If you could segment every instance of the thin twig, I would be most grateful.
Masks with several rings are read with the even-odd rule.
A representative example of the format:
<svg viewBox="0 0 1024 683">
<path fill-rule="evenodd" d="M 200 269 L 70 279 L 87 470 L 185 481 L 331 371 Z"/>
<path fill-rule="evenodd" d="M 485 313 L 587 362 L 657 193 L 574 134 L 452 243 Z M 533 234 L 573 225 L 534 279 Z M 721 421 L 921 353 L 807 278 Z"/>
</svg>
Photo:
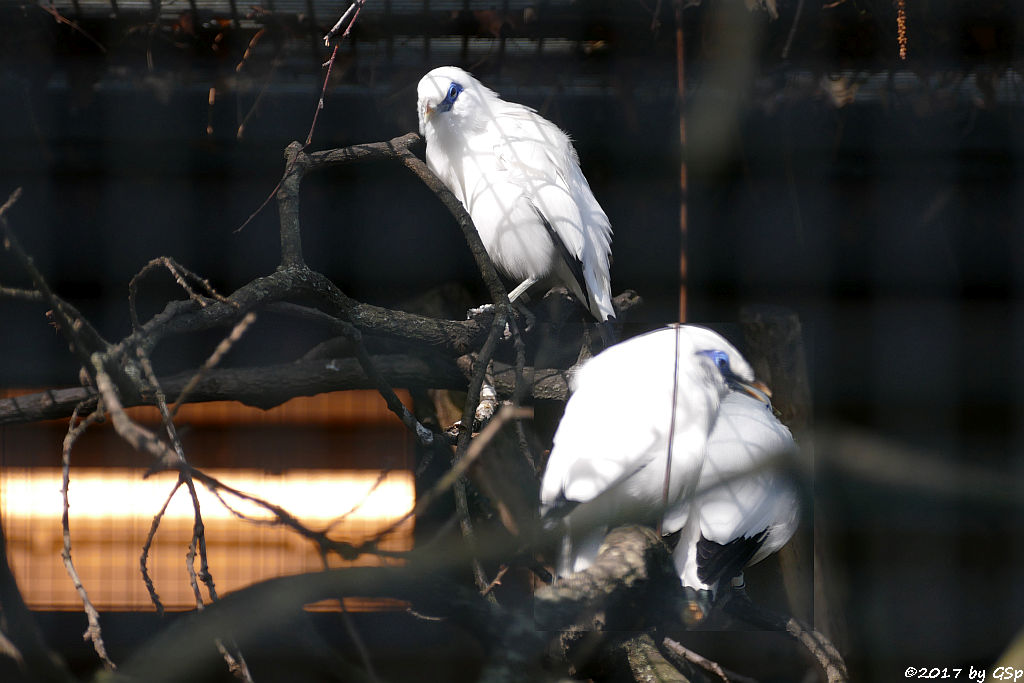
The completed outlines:
<svg viewBox="0 0 1024 683">
<path fill-rule="evenodd" d="M 227 303 L 227 299 L 218 293 L 208 280 L 199 276 L 178 263 L 174 259 L 165 256 L 155 258 L 149 261 L 129 282 L 129 311 L 134 331 L 141 326 L 138 318 L 136 304 L 138 284 L 142 277 L 152 270 L 161 266 L 165 267 L 171 274 L 175 281 L 187 294 L 189 299 L 198 303 L 200 307 L 204 307 L 208 304 L 207 300 L 196 292 L 188 283 L 189 278 L 201 285 L 208 295 L 220 302 Z"/>
<path fill-rule="evenodd" d="M 284 48 L 282 46 L 271 62 L 271 68 L 265 79 L 257 96 L 250 107 L 248 111 L 239 124 L 236 130 L 236 139 L 241 140 L 244 135 L 245 128 L 249 120 L 253 116 L 268 90 L 277 69 L 283 61 L 280 55 Z"/>
<path fill-rule="evenodd" d="M 198 542 L 199 536 L 203 533 L 201 516 L 196 514 L 196 500 L 193 499 L 194 510 L 193 523 L 193 532 L 186 557 L 186 567 L 196 606 L 197 611 L 201 611 L 206 607 L 203 599 L 198 577 L 198 573 L 195 567 L 195 559 L 198 553 Z"/>
<path fill-rule="evenodd" d="M 417 502 L 413 509 L 387 527 L 380 535 L 386 535 L 410 518 L 422 515 L 433 502 L 455 484 L 468 470 L 473 463 L 483 452 L 485 447 L 497 434 L 506 422 L 516 419 L 528 419 L 533 417 L 533 407 L 514 407 L 506 405 L 499 410 L 477 437 L 473 439 L 465 455 L 428 490 L 417 498 Z"/>
<path fill-rule="evenodd" d="M 468 507 L 468 500 L 465 479 L 459 479 L 454 484 L 453 488 L 457 514 L 462 535 L 472 554 L 470 561 L 472 573 L 478 589 L 492 603 L 496 602 L 495 597 L 487 592 L 489 581 L 476 551 L 475 530 Z"/>
<path fill-rule="evenodd" d="M 189 395 L 208 371 L 217 366 L 230 349 L 245 333 L 249 327 L 256 319 L 256 313 L 249 312 L 235 325 L 230 333 L 218 345 L 210 356 L 195 373 L 179 394 L 169 413 L 171 420 L 175 417 L 181 406 L 186 402 Z"/>
<path fill-rule="evenodd" d="M 496 314 L 489 335 L 479 354 L 477 361 L 478 365 L 468 390 L 462 417 L 463 430 L 459 433 L 457 445 L 452 458 L 453 466 L 449 474 L 459 469 L 463 461 L 468 459 L 474 442 L 470 429 L 481 394 L 481 390 L 486 377 L 486 371 L 496 349 L 498 341 L 503 334 L 509 308 L 506 294 L 504 301 L 496 303 Z M 462 531 L 472 555 L 471 566 L 478 589 L 483 591 L 489 584 L 476 552 L 475 534 L 468 508 L 465 489 L 465 480 L 459 477 L 454 480 L 454 489 L 456 505 Z M 487 594 L 488 601 L 495 602 L 494 595 Z M 474 227 L 470 224 L 473 235 L 479 238 Z M 476 454 L 482 452 L 482 444 Z"/>
<path fill-rule="evenodd" d="M 374 667 L 367 647 L 364 640 L 359 633 L 351 616 L 345 605 L 344 596 L 338 598 L 343 624 L 347 632 L 355 645 L 365 669 L 371 681 L 376 682 L 380 682 Z"/>
<path fill-rule="evenodd" d="M 163 616 L 165 610 L 148 571 L 148 555 L 161 521 L 171 501 L 183 482 L 180 477 L 175 483 L 165 500 L 159 511 L 155 514 L 143 545 L 140 557 L 140 570 L 150 598 L 156 609 L 158 616 Z"/>
<path fill-rule="evenodd" d="M 325 108 L 325 98 L 331 72 L 335 61 L 339 46 L 337 43 L 332 50 L 331 56 L 325 64 L 327 68 L 322 87 L 321 93 L 316 106 L 312 122 L 304 144 L 303 149 L 308 148 L 311 143 L 320 112 Z"/>
<path fill-rule="evenodd" d="M 342 17 L 324 38 L 324 45 L 329 46 L 331 40 L 347 16 L 354 10 L 354 14 L 338 42 L 334 45 L 330 58 L 325 62 L 326 70 L 320 95 L 308 135 L 303 147 L 308 148 L 312 141 L 320 112 L 324 109 L 326 92 L 328 86 L 340 43 L 348 36 L 356 21 L 366 0 L 356 0 L 349 8 Z"/>
<path fill-rule="evenodd" d="M 804 0 L 798 0 L 797 6 L 792 24 L 788 33 L 787 38 L 781 53 L 781 59 L 784 60 L 788 59 L 791 46 L 793 41 L 801 18 L 804 5 Z"/>
<path fill-rule="evenodd" d="M 344 521 L 349 516 L 361 508 L 386 479 L 391 472 L 391 469 L 382 469 L 377 478 L 361 499 L 351 506 L 348 510 L 332 519 L 328 524 L 324 530 L 324 534 L 329 534 L 336 526 Z"/>
<path fill-rule="evenodd" d="M 61 554 L 65 567 L 83 604 L 88 623 L 88 627 L 82 637 L 92 642 L 94 649 L 107 670 L 116 670 L 116 665 L 110 658 L 106 651 L 99 619 L 99 614 L 89 597 L 72 559 L 72 547 L 70 531 L 69 508 L 70 461 L 73 444 L 86 430 L 91 425 L 103 420 L 104 414 L 101 406 L 97 405 L 89 415 L 77 424 L 80 410 L 96 402 L 90 401 L 79 404 L 72 415 L 62 448 L 62 487 L 63 507 L 62 516 L 63 546 Z"/>
<path fill-rule="evenodd" d="M 197 492 L 190 473 L 184 469 L 179 471 L 178 484 L 185 484 L 193 505 L 193 533 L 186 559 L 186 565 L 198 610 L 204 607 L 195 569 L 195 558 L 198 550 L 200 565 L 198 579 L 205 585 L 211 602 L 216 602 L 219 598 L 209 565 L 204 524 Z M 169 437 L 181 464 L 188 464 L 173 421 L 174 414 L 168 407 L 152 366 L 140 347 L 137 351 L 144 372 L 155 393 L 157 405 Z M 232 643 L 228 644 L 218 637 L 215 643 L 230 672 L 237 678 L 248 683 L 252 681 L 245 659 L 237 645 Z M 216 349 L 210 360 L 215 364 L 224 353 L 244 330 L 243 323 L 250 324 L 255 315 L 250 313 Z"/>
<path fill-rule="evenodd" d="M 355 11 L 360 10 L 365 2 L 365 0 L 357 0 L 353 2 L 325 36 L 323 40 L 325 47 L 330 46 L 330 42 L 336 34 Z M 355 20 L 354 16 L 352 21 L 349 25 L 342 37 L 342 39 L 347 36 L 350 29 Z"/>
<path fill-rule="evenodd" d="M 345 599 L 343 594 L 337 598 L 342 618 L 343 625 L 356 647 L 362 661 L 364 667 L 371 681 L 379 683 L 369 652 L 364 640 L 359 633 L 345 605 Z M 321 562 L 325 572 L 331 569 L 329 563 L 327 554 L 320 547 L 320 554 Z"/>
<path fill-rule="evenodd" d="M 671 638 L 665 637 L 662 645 L 672 654 L 691 664 L 695 664 L 725 683 L 757 683 L 756 680 L 725 669 L 718 663 L 708 659 L 684 646 Z"/>
<path fill-rule="evenodd" d="M 260 214 L 263 210 L 275 197 L 281 187 L 284 178 L 288 172 L 292 162 L 290 162 L 282 177 L 263 201 L 247 218 L 240 226 L 233 231 L 236 234 L 240 232 Z"/>
<path fill-rule="evenodd" d="M 230 495 L 254 504 L 270 512 L 274 517 L 274 523 L 286 526 L 324 549 L 335 553 L 344 559 L 351 560 L 362 554 L 371 553 L 386 557 L 406 557 L 409 553 L 402 551 L 388 551 L 377 548 L 376 543 L 394 528 L 397 524 L 378 534 L 373 538 L 357 546 L 351 544 L 330 539 L 324 532 L 314 530 L 303 524 L 293 515 L 282 507 L 254 495 L 243 492 L 224 483 L 212 476 L 187 464 L 182 464 L 176 467 L 172 464 L 171 469 L 184 468 L 193 478 L 197 479 L 212 491 L 220 490 Z M 244 514 L 233 510 L 233 513 L 245 518 Z"/>
<path fill-rule="evenodd" d="M 352 341 L 355 345 L 356 357 L 367 378 L 373 383 L 391 411 L 395 414 L 423 446 L 430 446 L 436 435 L 421 423 L 416 418 L 400 400 L 392 387 L 379 371 L 366 349 L 359 329 L 350 323 L 318 310 L 285 302 L 268 305 L 268 310 L 286 313 L 328 324 L 332 330 L 341 334 Z"/>
<path fill-rule="evenodd" d="M 84 30 L 74 21 L 69 20 L 61 15 L 53 5 L 47 6 L 39 4 L 38 7 L 49 14 L 54 17 L 55 21 L 68 26 L 73 30 L 77 32 L 91 42 L 105 54 L 107 50 L 103 45 L 90 34 Z"/>
<path fill-rule="evenodd" d="M 4 203 L 0 207 L 0 217 L 1 219 L 20 198 L 22 193 L 22 187 L 17 187 L 12 192 Z"/>
<path fill-rule="evenodd" d="M 487 587 L 480 593 L 485 596 L 491 592 L 496 586 L 501 585 L 501 580 L 507 572 L 509 568 L 509 564 L 504 564 L 500 568 L 495 577 Z"/>
<path fill-rule="evenodd" d="M 37 302 L 46 300 L 43 294 L 37 290 L 31 289 L 17 288 L 0 286 L 0 298 L 7 298 L 20 299 Z"/>
</svg>

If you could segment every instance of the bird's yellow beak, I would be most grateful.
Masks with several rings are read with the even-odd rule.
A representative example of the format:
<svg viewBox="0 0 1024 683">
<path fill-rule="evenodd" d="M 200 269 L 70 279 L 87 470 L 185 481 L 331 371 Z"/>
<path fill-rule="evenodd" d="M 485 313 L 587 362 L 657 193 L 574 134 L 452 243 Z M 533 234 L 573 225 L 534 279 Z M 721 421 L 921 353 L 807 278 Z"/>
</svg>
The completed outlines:
<svg viewBox="0 0 1024 683">
<path fill-rule="evenodd" d="M 435 106 L 429 102 L 425 102 L 423 109 L 424 114 L 424 118 L 427 119 L 431 118 L 434 114 L 436 110 Z"/>
<path fill-rule="evenodd" d="M 772 396 L 772 391 L 766 384 L 758 380 L 750 382 L 736 382 L 737 386 L 741 391 L 770 406 L 770 400 Z"/>
</svg>

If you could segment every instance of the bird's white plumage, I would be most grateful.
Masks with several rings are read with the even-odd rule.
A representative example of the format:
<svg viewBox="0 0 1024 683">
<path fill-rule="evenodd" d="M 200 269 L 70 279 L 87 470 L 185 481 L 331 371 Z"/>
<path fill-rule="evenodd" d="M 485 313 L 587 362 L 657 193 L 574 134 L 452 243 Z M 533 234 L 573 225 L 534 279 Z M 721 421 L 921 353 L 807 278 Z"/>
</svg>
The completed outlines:
<svg viewBox="0 0 1024 683">
<path fill-rule="evenodd" d="M 796 447 L 790 430 L 773 415 L 770 406 L 741 392 L 730 392 L 721 403 L 715 425 L 710 437 L 694 500 L 671 509 L 665 518 L 665 533 L 683 530 L 674 553 L 674 560 L 683 584 L 698 590 L 716 591 L 717 587 L 698 578 L 697 545 L 701 537 L 723 546 L 738 539 L 748 539 L 764 534 L 763 542 L 747 564 L 754 564 L 781 548 L 791 538 L 798 524 L 798 496 L 793 485 L 780 470 L 779 458 L 792 454 Z"/>
<path fill-rule="evenodd" d="M 722 399 L 729 392 L 723 373 L 703 351 L 721 351 L 727 354 L 732 373 L 748 382 L 753 380 L 752 370 L 736 349 L 721 336 L 705 328 L 681 326 L 648 333 L 611 347 L 588 361 L 574 376 L 574 390 L 558 428 L 541 485 L 542 512 L 548 513 L 562 504 L 579 504 L 566 516 L 569 544 L 558 573 L 581 570 L 592 562 L 603 534 L 610 525 L 633 522 L 655 525 L 664 511 L 663 489 L 670 438 L 672 442 L 672 461 L 667 502 L 670 508 L 692 493 L 701 472 L 706 444 Z M 679 386 L 673 403 L 673 377 Z M 675 407 L 674 431 L 670 428 Z"/>
<path fill-rule="evenodd" d="M 581 170 L 572 142 L 563 131 L 528 107 L 503 100 L 466 71 L 451 66 L 434 69 L 422 78 L 417 86 L 419 127 L 427 143 L 427 164 L 466 207 L 491 258 L 500 269 L 518 282 L 554 280 L 565 285 L 602 321 L 615 314 L 611 303 L 609 270 L 611 226 Z M 571 258 L 582 267 L 583 287 L 543 223 L 547 221 Z M 447 96 L 453 83 L 461 88 L 454 99 Z"/>
</svg>

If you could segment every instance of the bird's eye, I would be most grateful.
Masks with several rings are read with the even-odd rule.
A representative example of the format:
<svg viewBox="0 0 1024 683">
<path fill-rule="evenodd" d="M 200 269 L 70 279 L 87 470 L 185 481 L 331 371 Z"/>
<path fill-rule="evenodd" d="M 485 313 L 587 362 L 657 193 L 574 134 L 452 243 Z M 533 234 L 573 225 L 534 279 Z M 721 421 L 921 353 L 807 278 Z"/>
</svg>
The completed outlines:
<svg viewBox="0 0 1024 683">
<path fill-rule="evenodd" d="M 456 82 L 452 82 L 449 87 L 443 100 L 437 105 L 437 110 L 441 112 L 447 112 L 451 110 L 453 105 L 459 94 L 463 91 L 463 87 Z"/>
<path fill-rule="evenodd" d="M 714 355 L 714 362 L 721 372 L 728 372 L 730 369 L 730 365 L 728 356 L 725 352 L 717 351 Z"/>
<path fill-rule="evenodd" d="M 726 352 L 719 350 L 706 350 L 697 352 L 701 355 L 703 355 L 713 362 L 718 370 L 725 375 L 731 375 L 731 370 L 729 357 Z"/>
</svg>

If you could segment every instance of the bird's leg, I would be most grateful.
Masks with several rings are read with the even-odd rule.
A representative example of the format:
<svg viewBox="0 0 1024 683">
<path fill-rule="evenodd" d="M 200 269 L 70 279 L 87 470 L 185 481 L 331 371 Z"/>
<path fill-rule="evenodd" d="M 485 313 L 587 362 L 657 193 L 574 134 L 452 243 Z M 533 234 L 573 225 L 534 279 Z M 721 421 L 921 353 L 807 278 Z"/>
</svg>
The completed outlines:
<svg viewBox="0 0 1024 683">
<path fill-rule="evenodd" d="M 538 281 L 536 277 L 528 277 L 510 292 L 509 291 L 508 298 L 510 304 L 517 304 L 517 300 L 524 295 L 526 291 Z M 516 310 L 523 314 L 526 321 L 525 332 L 529 332 L 532 328 L 536 319 L 534 315 L 525 308 L 521 301 L 516 306 Z M 494 304 L 485 304 L 479 307 L 469 309 L 467 313 L 467 319 L 473 319 L 480 315 L 487 313 L 493 313 L 494 309 Z M 506 339 L 512 336 L 506 324 L 505 337 Z"/>
<path fill-rule="evenodd" d="M 532 331 L 532 330 L 536 322 L 536 316 L 528 309 L 523 301 L 519 301 L 514 304 L 515 311 L 522 315 L 525 321 L 525 325 L 522 330 L 524 334 Z M 506 329 L 506 337 L 507 339 L 510 335 L 507 327 Z"/>
<path fill-rule="evenodd" d="M 534 277 L 528 277 L 516 287 L 507 295 L 510 302 L 514 302 L 539 280 Z"/>
</svg>

